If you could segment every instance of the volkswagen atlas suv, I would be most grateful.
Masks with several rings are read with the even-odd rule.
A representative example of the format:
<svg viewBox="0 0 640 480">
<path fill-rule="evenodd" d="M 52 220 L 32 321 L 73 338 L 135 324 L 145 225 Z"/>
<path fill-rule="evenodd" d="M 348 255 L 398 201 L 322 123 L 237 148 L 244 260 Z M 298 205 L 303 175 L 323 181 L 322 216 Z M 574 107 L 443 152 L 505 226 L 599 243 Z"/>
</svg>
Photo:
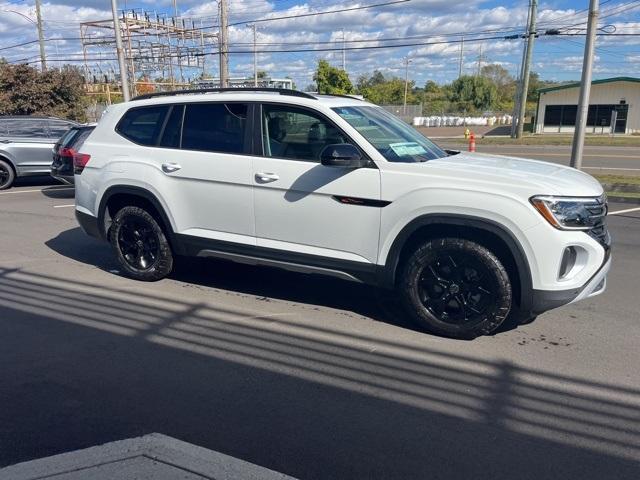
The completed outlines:
<svg viewBox="0 0 640 480">
<path fill-rule="evenodd" d="M 593 177 L 574 169 L 544 162 L 500 156 L 446 151 L 383 109 L 356 98 L 310 94 L 290 90 L 220 89 L 147 95 L 109 108 L 74 158 L 77 219 L 86 233 L 110 242 L 123 271 L 135 280 L 156 281 L 170 274 L 177 255 L 211 257 L 332 276 L 396 290 L 408 314 L 425 329 L 446 336 L 471 338 L 494 331 L 508 318 L 526 322 L 541 312 L 603 293 L 610 264 L 610 239 L 605 223 L 607 206 L 602 187 Z"/>
</svg>

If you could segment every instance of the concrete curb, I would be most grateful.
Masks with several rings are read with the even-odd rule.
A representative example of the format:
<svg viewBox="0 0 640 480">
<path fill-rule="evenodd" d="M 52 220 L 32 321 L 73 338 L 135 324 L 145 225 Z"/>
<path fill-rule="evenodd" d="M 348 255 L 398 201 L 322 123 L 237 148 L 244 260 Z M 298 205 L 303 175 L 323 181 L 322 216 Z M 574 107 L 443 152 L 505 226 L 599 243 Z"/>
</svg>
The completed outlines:
<svg viewBox="0 0 640 480">
<path fill-rule="evenodd" d="M 153 433 L 142 437 L 112 442 L 103 445 L 35 460 L 0 469 L 0 480 L 30 480 L 54 478 L 58 480 L 74 480 L 82 478 L 89 478 L 93 480 L 128 480 L 132 478 L 165 480 L 182 479 L 251 480 L 296 480 L 292 477 L 204 448 L 200 447 L 157 433 Z"/>
</svg>

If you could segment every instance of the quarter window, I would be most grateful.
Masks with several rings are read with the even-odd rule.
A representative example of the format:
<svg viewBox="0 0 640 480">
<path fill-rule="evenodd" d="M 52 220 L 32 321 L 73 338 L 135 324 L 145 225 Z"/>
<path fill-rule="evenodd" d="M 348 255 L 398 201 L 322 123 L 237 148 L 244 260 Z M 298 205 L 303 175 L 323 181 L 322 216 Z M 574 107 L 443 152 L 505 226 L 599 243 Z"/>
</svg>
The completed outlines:
<svg viewBox="0 0 640 480">
<path fill-rule="evenodd" d="M 247 104 L 235 103 L 209 103 L 197 104 L 186 104 L 186 109 L 184 117 L 181 149 L 237 154 L 250 152 L 245 151 L 245 135 L 248 109 Z"/>
<path fill-rule="evenodd" d="M 128 111 L 123 117 L 116 128 L 117 131 L 126 138 L 141 145 L 148 146 L 157 146 L 164 120 L 169 108 L 169 105 L 134 108 Z"/>
<path fill-rule="evenodd" d="M 336 127 L 320 116 L 306 110 L 294 107 L 275 105 L 263 105 L 262 127 L 264 156 L 268 157 L 287 158 L 306 161 L 320 162 L 320 152 L 328 145 L 349 143 L 346 136 Z"/>
</svg>

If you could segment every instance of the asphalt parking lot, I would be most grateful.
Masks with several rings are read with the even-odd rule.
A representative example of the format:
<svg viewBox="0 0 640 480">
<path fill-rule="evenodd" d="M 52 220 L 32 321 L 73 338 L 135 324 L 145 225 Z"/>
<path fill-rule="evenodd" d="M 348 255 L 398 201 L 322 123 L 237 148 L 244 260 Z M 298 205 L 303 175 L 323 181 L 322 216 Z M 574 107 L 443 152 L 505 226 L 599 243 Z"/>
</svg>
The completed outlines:
<svg viewBox="0 0 640 480">
<path fill-rule="evenodd" d="M 137 283 L 121 276 L 108 246 L 84 235 L 74 220 L 73 189 L 34 182 L 0 193 L 0 466 L 156 431 L 303 479 L 381 478 L 539 479 L 543 478 L 638 479 L 640 466 L 640 210 L 612 215 L 608 222 L 614 238 L 613 266 L 607 292 L 600 297 L 547 313 L 528 325 L 470 342 L 443 339 L 417 331 L 406 322 L 389 295 L 372 288 L 332 279 L 215 261 L 182 260 L 171 278 L 152 284 Z M 611 204 L 611 213 L 637 207 Z"/>
</svg>

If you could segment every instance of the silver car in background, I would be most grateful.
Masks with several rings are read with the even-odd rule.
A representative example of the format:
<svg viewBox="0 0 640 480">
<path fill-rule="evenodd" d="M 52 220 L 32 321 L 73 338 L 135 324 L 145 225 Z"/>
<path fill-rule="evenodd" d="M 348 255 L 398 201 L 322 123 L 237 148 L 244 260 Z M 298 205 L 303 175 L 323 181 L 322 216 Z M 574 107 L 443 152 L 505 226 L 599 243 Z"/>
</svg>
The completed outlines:
<svg viewBox="0 0 640 480">
<path fill-rule="evenodd" d="M 55 143 L 68 129 L 78 124 L 74 122 L 53 117 L 15 116 L 0 116 L 0 190 L 10 188 L 17 177 L 49 175 L 52 161 L 52 150 Z"/>
</svg>

